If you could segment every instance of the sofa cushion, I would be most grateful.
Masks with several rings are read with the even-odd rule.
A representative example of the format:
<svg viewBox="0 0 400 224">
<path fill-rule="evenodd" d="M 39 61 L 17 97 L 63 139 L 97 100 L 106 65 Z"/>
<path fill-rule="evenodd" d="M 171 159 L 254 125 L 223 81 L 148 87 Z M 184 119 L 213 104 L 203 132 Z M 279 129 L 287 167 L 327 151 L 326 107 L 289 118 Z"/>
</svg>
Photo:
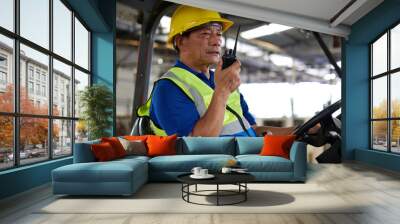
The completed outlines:
<svg viewBox="0 0 400 224">
<path fill-rule="evenodd" d="M 259 154 L 263 146 L 264 142 L 264 138 L 262 137 L 240 137 L 236 138 L 236 140 L 237 144 L 236 145 L 236 155 L 253 154 Z"/>
<path fill-rule="evenodd" d="M 93 144 L 91 145 L 91 149 L 96 159 L 96 160 L 101 162 L 104 161 L 108 161 L 113 160 L 118 158 L 115 151 L 110 143 L 106 142 L 104 142 L 97 144 Z"/>
<path fill-rule="evenodd" d="M 147 172 L 146 166 L 147 166 L 146 162 L 138 159 L 130 159 L 130 161 L 124 160 L 116 160 L 114 161 L 102 162 L 82 163 L 72 164 L 60 167 L 52 171 L 53 177 L 53 181 L 64 182 L 128 182 L 132 181 L 132 177 L 134 172 Z"/>
<path fill-rule="evenodd" d="M 212 172 L 218 171 L 226 164 L 229 159 L 236 159 L 230 155 L 220 155 L 210 154 L 208 155 L 186 155 L 164 156 L 154 157 L 149 160 L 149 170 L 153 172 L 156 171 L 171 172 L 169 171 L 180 172 L 191 172 L 192 167 L 202 167 L 208 169 Z"/>
<path fill-rule="evenodd" d="M 147 154 L 147 149 L 144 141 L 138 140 L 133 140 L 131 141 L 124 138 L 119 137 L 118 139 L 119 139 L 126 152 L 126 155 L 135 155 L 146 156 Z"/>
<path fill-rule="evenodd" d="M 115 162 L 125 162 L 130 163 L 132 161 L 139 160 L 137 161 L 149 162 L 147 161 L 151 158 L 146 156 L 132 155 L 128 155 L 130 156 L 126 156 L 126 157 L 115 160 L 112 161 Z"/>
<path fill-rule="evenodd" d="M 295 135 L 266 135 L 264 138 L 264 144 L 262 149 L 261 150 L 260 155 L 265 156 L 278 156 L 283 157 L 287 159 L 289 159 L 289 155 L 290 149 L 296 137 Z"/>
<path fill-rule="evenodd" d="M 148 136 L 149 135 L 135 136 L 130 135 L 126 136 L 122 136 L 123 138 L 130 141 L 139 140 L 143 141 L 145 142 Z"/>
<path fill-rule="evenodd" d="M 117 158 L 121 158 L 125 156 L 126 156 L 126 152 L 123 146 L 120 142 L 118 138 L 116 137 L 104 137 L 100 140 L 103 142 L 109 142 L 114 150 L 115 154 Z"/>
<path fill-rule="evenodd" d="M 175 155 L 176 153 L 176 143 L 177 135 L 175 134 L 176 135 L 167 136 L 163 136 L 149 135 L 146 141 L 148 149 L 148 156 L 152 157 L 156 156 L 171 155 Z"/>
<path fill-rule="evenodd" d="M 235 151 L 235 146 L 234 137 L 182 137 L 178 143 L 177 150 L 177 154 L 193 155 L 206 154 L 219 154 L 234 155 Z"/>
<path fill-rule="evenodd" d="M 249 172 L 292 172 L 293 170 L 293 165 L 292 161 L 289 160 L 282 157 L 274 156 L 270 156 L 250 155 L 239 155 L 235 157 L 238 161 L 241 168 L 247 168 Z"/>
</svg>

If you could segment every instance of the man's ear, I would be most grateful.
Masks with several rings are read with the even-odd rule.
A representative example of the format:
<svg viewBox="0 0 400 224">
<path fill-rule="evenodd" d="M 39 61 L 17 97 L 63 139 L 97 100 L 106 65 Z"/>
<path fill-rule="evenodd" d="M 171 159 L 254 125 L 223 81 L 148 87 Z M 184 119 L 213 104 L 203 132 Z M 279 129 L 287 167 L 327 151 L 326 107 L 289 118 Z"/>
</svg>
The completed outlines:
<svg viewBox="0 0 400 224">
<path fill-rule="evenodd" d="M 182 47 L 184 40 L 183 42 L 184 38 L 182 35 L 177 35 L 175 38 L 175 45 L 180 49 L 181 49 L 181 45 Z"/>
</svg>

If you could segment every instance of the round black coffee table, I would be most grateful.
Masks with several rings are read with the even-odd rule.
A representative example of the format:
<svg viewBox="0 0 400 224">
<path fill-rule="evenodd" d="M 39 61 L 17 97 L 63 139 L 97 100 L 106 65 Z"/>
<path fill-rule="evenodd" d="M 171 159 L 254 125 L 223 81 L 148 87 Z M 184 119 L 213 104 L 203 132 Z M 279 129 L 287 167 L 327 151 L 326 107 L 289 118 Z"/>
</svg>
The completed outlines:
<svg viewBox="0 0 400 224">
<path fill-rule="evenodd" d="M 215 177 L 211 179 L 194 179 L 190 177 L 191 173 L 179 175 L 177 178 L 182 184 L 182 199 L 187 202 L 190 203 L 202 205 L 217 205 L 217 206 L 238 204 L 247 200 L 247 193 L 249 190 L 246 184 L 255 180 L 255 177 L 253 175 L 246 173 L 230 173 L 226 174 L 218 173 L 213 174 Z M 204 204 L 190 201 L 190 196 L 216 197 L 216 204 Z M 241 196 L 239 200 L 229 203 L 221 203 L 221 197 L 231 197 L 234 196 Z M 198 190 L 196 185 L 216 185 L 216 190 Z M 234 185 L 238 186 L 237 190 L 228 190 L 220 189 L 220 185 Z M 194 191 L 190 191 L 190 186 L 194 186 L 192 185 L 196 186 Z M 206 194 L 204 193 L 215 192 L 215 194 Z"/>
</svg>

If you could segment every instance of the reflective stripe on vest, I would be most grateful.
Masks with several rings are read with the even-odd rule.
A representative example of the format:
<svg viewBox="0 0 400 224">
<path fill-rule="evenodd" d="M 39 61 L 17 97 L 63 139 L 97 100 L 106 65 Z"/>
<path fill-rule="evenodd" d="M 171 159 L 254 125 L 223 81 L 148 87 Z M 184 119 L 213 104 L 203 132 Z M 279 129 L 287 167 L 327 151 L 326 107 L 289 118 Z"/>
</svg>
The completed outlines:
<svg viewBox="0 0 400 224">
<path fill-rule="evenodd" d="M 169 79 L 175 84 L 193 101 L 201 118 L 204 115 L 211 102 L 214 90 L 195 75 L 184 69 L 176 67 L 173 67 L 159 79 Z M 229 111 L 225 109 L 225 112 L 223 126 L 220 135 L 233 135 L 244 131 L 237 117 Z M 239 115 L 240 115 L 246 129 L 246 130 L 250 128 L 248 121 L 244 118 L 240 102 L 240 95 L 238 91 L 234 91 L 228 98 L 227 105 Z M 151 95 L 147 102 L 138 109 L 138 116 L 149 116 L 152 94 Z M 155 125 L 154 122 L 151 122 L 151 129 L 158 135 L 166 135 L 165 131 Z"/>
</svg>

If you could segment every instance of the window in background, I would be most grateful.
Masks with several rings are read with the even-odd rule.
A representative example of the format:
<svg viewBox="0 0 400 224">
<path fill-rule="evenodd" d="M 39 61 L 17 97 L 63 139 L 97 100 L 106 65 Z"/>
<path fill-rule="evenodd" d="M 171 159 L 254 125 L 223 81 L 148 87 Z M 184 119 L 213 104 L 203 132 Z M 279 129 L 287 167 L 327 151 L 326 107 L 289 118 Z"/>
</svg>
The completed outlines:
<svg viewBox="0 0 400 224">
<path fill-rule="evenodd" d="M 0 55 L 0 68 L 5 68 L 6 70 L 7 66 L 7 55 L 1 54 Z"/>
<path fill-rule="evenodd" d="M 80 102 L 80 92 L 85 89 L 85 87 L 89 86 L 89 76 L 85 73 L 82 72 L 78 70 L 75 70 L 75 95 L 74 93 L 75 99 L 75 117 L 79 117 L 81 113 Z M 80 120 L 75 122 L 75 140 L 76 142 L 80 142 L 88 140 L 88 131 L 86 123 L 82 120 Z"/>
<path fill-rule="evenodd" d="M 388 31 L 371 44 L 370 48 L 371 54 L 371 111 L 371 148 L 377 150 L 386 151 L 394 153 L 400 153 L 400 73 L 398 70 L 400 66 L 400 25 L 398 25 Z"/>
<path fill-rule="evenodd" d="M 40 84 L 36 84 L 36 95 L 39 95 L 40 93 Z"/>
<path fill-rule="evenodd" d="M 79 117 L 81 115 L 80 100 L 80 94 L 85 88 L 85 87 L 89 86 L 89 75 L 77 69 L 75 69 L 75 95 L 74 93 L 75 99 L 75 117 Z"/>
<path fill-rule="evenodd" d="M 36 70 L 35 76 L 37 81 L 39 82 L 40 80 L 40 71 L 41 70 L 37 69 Z"/>
<path fill-rule="evenodd" d="M 31 114 L 48 115 L 48 109 L 49 99 L 46 95 L 46 89 L 41 87 L 40 83 L 43 83 L 47 86 L 46 76 L 48 75 L 48 66 L 49 56 L 31 48 L 21 43 L 20 48 L 20 52 L 21 56 L 20 63 L 20 109 L 21 113 L 26 114 Z M 36 72 L 36 89 L 35 94 L 29 94 L 28 88 L 26 85 L 26 79 L 27 75 L 26 72 L 27 62 L 31 66 L 35 68 Z M 39 105 L 34 105 L 30 103 L 30 99 L 38 100 L 39 99 L 43 102 Z M 42 78 L 40 77 L 44 77 L 44 83 Z"/>
<path fill-rule="evenodd" d="M 53 115 L 65 117 L 72 117 L 72 93 L 71 89 L 66 89 L 62 87 L 64 82 L 69 83 L 72 85 L 72 70 L 71 66 L 65 64 L 55 59 L 53 59 L 53 111 Z M 59 99 L 59 89 L 62 96 L 66 95 L 68 99 L 68 101 L 64 102 L 62 98 L 60 102 Z M 61 110 L 60 108 L 64 106 L 66 108 L 65 112 L 61 114 Z"/>
<path fill-rule="evenodd" d="M 33 68 L 32 66 L 29 66 L 28 75 L 30 80 L 33 80 L 34 79 L 34 75 Z"/>
<path fill-rule="evenodd" d="M 14 31 L 14 25 L 13 21 L 14 15 L 14 0 L 1 0 L 0 3 L 0 26 L 11 31 Z"/>
<path fill-rule="evenodd" d="M 4 116 L 0 115 L 0 122 L 1 126 L 0 131 L 0 170 L 8 168 L 13 166 L 14 162 L 14 153 L 13 148 L 14 146 L 13 141 L 14 135 L 13 131 L 14 127 L 13 122 L 13 117 L 11 116 Z"/>
<path fill-rule="evenodd" d="M 83 68 L 89 70 L 89 33 L 88 31 L 76 17 L 75 19 L 75 63 L 82 67 Z"/>
<path fill-rule="evenodd" d="M 7 73 L 3 71 L 0 70 L 0 85 L 4 88 L 6 86 L 7 82 Z"/>
<path fill-rule="evenodd" d="M 5 92 L 7 87 L 8 81 L 8 56 L 5 54 L 0 52 L 0 90 L 1 92 Z"/>
<path fill-rule="evenodd" d="M 395 153 L 400 153 L 400 120 L 395 120 L 391 121 L 391 151 Z"/>
<path fill-rule="evenodd" d="M 42 84 L 42 96 L 46 97 L 46 86 L 43 86 Z"/>
<path fill-rule="evenodd" d="M 87 141 L 88 139 L 88 130 L 86 122 L 83 120 L 77 120 L 79 121 L 75 121 L 75 142 L 80 142 Z"/>
<path fill-rule="evenodd" d="M 53 121 L 53 132 L 52 136 L 53 136 L 52 140 L 53 144 L 53 156 L 54 158 L 62 156 L 71 155 L 72 153 L 72 120 L 56 119 L 54 120 Z"/>
<path fill-rule="evenodd" d="M 388 138 L 387 133 L 387 121 L 374 121 L 373 123 L 372 121 L 373 145 L 373 149 L 379 150 L 382 151 L 387 151 L 388 149 L 387 142 Z"/>
<path fill-rule="evenodd" d="M 395 69 L 400 67 L 400 24 L 391 30 L 390 34 L 390 38 L 391 44 L 390 43 L 391 49 L 390 48 L 391 65 L 391 69 Z"/>
<path fill-rule="evenodd" d="M 387 118 L 387 80 L 386 76 L 372 80 L 372 94 L 373 114 L 372 118 L 378 119 L 379 118 Z"/>
<path fill-rule="evenodd" d="M 89 85 L 90 71 L 90 62 L 89 58 L 90 46 L 90 32 L 62 0 L 20 0 L 20 12 L 14 15 L 14 0 L 0 0 L 0 26 L 14 33 L 14 26 L 13 21 L 20 21 L 16 30 L 20 30 L 20 35 L 14 35 L 19 45 L 19 63 L 19 74 L 15 74 L 14 69 L 16 63 L 14 59 L 14 39 L 9 38 L 9 32 L 0 31 L 0 113 L 0 170 L 31 164 L 65 156 L 69 156 L 73 153 L 74 133 L 74 125 L 79 117 L 73 115 L 73 108 L 75 96 L 72 87 L 75 83 L 78 89 Z M 19 99 L 14 99 L 14 91 L 15 87 L 14 76 L 18 76 L 20 93 Z M 53 24 L 53 32 L 50 38 L 49 24 Z M 73 23 L 77 26 L 75 37 L 72 31 Z M 73 62 L 72 54 L 76 55 L 77 63 Z M 13 133 L 15 123 L 19 132 Z M 16 104 L 20 110 L 17 112 L 13 111 Z M 73 80 L 73 70 L 77 75 L 77 79 Z M 50 89 L 50 80 L 53 80 L 53 89 Z M 75 50 L 72 46 L 73 41 L 77 44 Z M 54 113 L 50 114 L 49 105 Z M 52 41 L 53 49 L 48 45 Z M 50 105 L 50 99 L 54 100 L 52 105 Z M 19 14 L 21 18 L 14 18 Z M 53 58 L 54 53 L 57 59 Z M 50 59 L 54 63 L 49 63 Z M 53 71 L 52 75 L 48 71 Z M 18 145 L 13 145 L 15 141 Z M 16 151 L 16 156 L 12 153 Z"/>
<path fill-rule="evenodd" d="M 385 34 L 381 37 L 378 40 L 372 44 L 372 68 L 373 72 L 372 75 L 374 76 L 382 73 L 387 71 L 387 34 Z"/>
<path fill-rule="evenodd" d="M 20 162 L 22 165 L 30 163 L 34 163 L 40 161 L 46 160 L 49 158 L 48 147 L 48 119 L 40 118 L 24 117 L 20 117 L 20 146 L 19 148 Z"/>
<path fill-rule="evenodd" d="M 42 73 L 41 78 L 42 83 L 46 83 L 46 78 L 47 80 L 46 76 L 48 76 L 44 73 Z"/>
<path fill-rule="evenodd" d="M 72 59 L 71 55 L 72 41 L 71 43 L 72 37 L 72 12 L 59 0 L 53 0 L 53 51 L 57 54 L 69 60 Z"/>
<path fill-rule="evenodd" d="M 45 13 L 49 11 L 49 0 L 34 0 L 36 1 L 28 0 L 20 0 L 20 34 L 25 38 L 47 49 L 49 48 L 49 13 Z"/>
<path fill-rule="evenodd" d="M 34 85 L 32 81 L 29 81 L 28 84 L 28 94 L 34 94 Z"/>
<path fill-rule="evenodd" d="M 400 72 L 398 72 L 391 75 L 391 117 L 398 118 L 400 117 Z"/>
<path fill-rule="evenodd" d="M 14 47 L 13 40 L 5 36 L 0 34 L 0 77 L 0 112 L 14 112 L 14 73 L 12 67 L 12 63 L 13 53 Z M 1 11 L 4 9 L 0 9 L 0 13 Z M 3 3 L 0 3 L 0 7 L 1 5 Z M 0 139 L 2 137 L 0 134 Z"/>
</svg>

